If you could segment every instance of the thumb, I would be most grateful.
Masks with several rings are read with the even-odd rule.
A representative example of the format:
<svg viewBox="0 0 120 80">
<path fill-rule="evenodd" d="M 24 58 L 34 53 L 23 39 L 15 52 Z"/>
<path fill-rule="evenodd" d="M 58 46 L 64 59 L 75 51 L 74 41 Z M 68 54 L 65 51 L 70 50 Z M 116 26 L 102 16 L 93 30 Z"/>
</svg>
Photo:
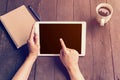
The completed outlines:
<svg viewBox="0 0 120 80">
<path fill-rule="evenodd" d="M 39 35 L 36 33 L 34 33 L 34 37 L 35 43 L 37 45 L 41 44 L 39 42 Z"/>
</svg>

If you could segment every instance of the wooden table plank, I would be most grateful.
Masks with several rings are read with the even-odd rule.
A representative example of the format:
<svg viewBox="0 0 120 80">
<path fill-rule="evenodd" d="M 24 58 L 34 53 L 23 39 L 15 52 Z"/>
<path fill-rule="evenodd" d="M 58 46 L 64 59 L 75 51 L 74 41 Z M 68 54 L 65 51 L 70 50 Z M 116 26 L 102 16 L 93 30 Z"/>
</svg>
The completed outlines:
<svg viewBox="0 0 120 80">
<path fill-rule="evenodd" d="M 109 24 L 104 27 L 100 27 L 99 25 L 94 18 L 96 17 L 96 14 L 95 9 L 98 4 L 102 2 L 106 2 L 106 0 L 91 0 L 91 17 L 92 21 L 91 19 L 92 33 L 92 42 L 93 50 L 92 48 L 93 52 L 93 80 L 114 80 L 113 72 L 112 57 L 111 48 L 110 35 L 110 31 Z"/>
<path fill-rule="evenodd" d="M 57 0 L 57 21 L 73 21 L 73 1 L 75 0 Z"/>
<path fill-rule="evenodd" d="M 54 60 L 53 59 L 55 58 L 51 57 L 39 57 L 37 60 L 36 71 L 35 76 L 35 80 L 54 80 Z"/>
<path fill-rule="evenodd" d="M 41 16 L 41 21 L 56 21 L 56 12 L 57 0 L 42 0 L 37 4 L 39 4 L 38 11 L 40 18 Z"/>
<path fill-rule="evenodd" d="M 8 0 L 7 7 L 7 12 L 8 12 L 24 4 L 24 0 L 18 0 L 20 1 L 16 0 L 11 0 L 13 1 Z"/>
<path fill-rule="evenodd" d="M 120 1 L 118 0 L 107 0 L 109 4 L 110 3 L 112 5 L 113 9 L 114 10 L 113 15 L 110 21 L 110 28 L 111 38 L 112 46 L 110 47 L 112 47 L 113 61 L 114 69 L 115 79 L 113 80 L 120 80 L 120 61 L 119 63 L 120 59 L 120 16 L 119 18 L 120 14 L 120 10 L 119 5 L 120 7 Z"/>
<path fill-rule="evenodd" d="M 13 69 L 14 70 L 12 65 L 10 66 L 10 63 L 13 61 L 15 60 L 13 59 L 8 58 L 10 59 L 6 59 L 5 52 L 4 54 L 5 50 L 3 46 L 5 44 L 4 39 L 5 41 L 5 36 L 4 38 L 5 34 L 3 30 L 3 26 L 0 22 L 0 79 L 3 80 L 8 80 L 12 77 L 13 73 Z M 6 11 L 7 7 L 7 1 L 9 0 L 4 0 L 0 2 L 0 15 L 4 15 L 2 14 L 6 13 L 7 9 Z M 6 65 L 6 64 L 9 65 L 9 67 L 7 66 Z M 11 56 L 11 58 L 12 58 L 12 57 Z M 10 61 L 9 62 L 9 60 L 10 60 Z"/>
<path fill-rule="evenodd" d="M 6 55 L 8 56 L 4 55 L 0 56 L 0 79 L 3 80 L 11 80 L 14 75 L 19 68 L 21 66 L 25 59 L 23 56 L 25 54 L 21 54 L 21 52 L 17 53 L 19 52 L 15 53 L 14 52 L 14 56 L 12 55 Z M 10 54 L 12 53 L 11 51 Z"/>
<path fill-rule="evenodd" d="M 87 34 L 86 39 L 86 53 L 85 57 L 80 57 L 79 62 L 80 69 L 82 73 L 85 78 L 85 80 L 93 80 L 93 61 L 92 46 L 92 34 L 91 30 L 92 32 L 92 27 L 90 23 L 91 19 L 90 14 L 90 1 L 88 0 L 74 0 L 74 21 L 86 21 L 87 23 L 87 31 L 86 36 Z"/>
<path fill-rule="evenodd" d="M 9 44 L 9 40 L 8 42 L 6 35 L 7 37 L 6 32 L 1 22 L 0 25 L 0 55 L 6 55 L 7 52 L 10 52 L 6 50 L 7 49 L 8 49 L 10 50 L 9 47 L 12 45 Z M 6 13 L 7 12 L 7 8 L 8 0 L 3 0 L 0 4 L 0 15 L 2 15 Z M 4 46 L 5 48 L 6 46 L 6 49 L 5 50 Z M 7 42 L 2 42 L 5 41 Z M 8 45 L 6 45 L 6 44 L 7 44 Z"/>
<path fill-rule="evenodd" d="M 0 2 L 0 15 L 3 15 L 5 12 L 6 14 L 7 2 L 9 0 L 4 0 Z"/>
<path fill-rule="evenodd" d="M 54 57 L 38 57 L 37 62 L 36 69 L 36 73 L 35 80 L 49 80 L 47 79 L 51 80 L 54 80 Z M 37 11 L 41 18 L 41 21 L 55 21 L 56 19 L 56 0 L 42 0 L 38 3 L 39 5 L 38 10 Z"/>
</svg>

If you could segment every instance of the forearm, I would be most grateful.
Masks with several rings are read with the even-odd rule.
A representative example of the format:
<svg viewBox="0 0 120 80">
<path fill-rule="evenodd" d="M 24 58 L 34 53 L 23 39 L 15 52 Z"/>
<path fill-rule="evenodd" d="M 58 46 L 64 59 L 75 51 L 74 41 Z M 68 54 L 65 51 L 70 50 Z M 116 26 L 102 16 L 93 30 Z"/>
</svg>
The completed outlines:
<svg viewBox="0 0 120 80">
<path fill-rule="evenodd" d="M 68 72 L 70 76 L 71 80 L 85 80 L 81 72 L 80 71 L 79 66 L 75 66 L 73 67 L 68 69 Z"/>
<path fill-rule="evenodd" d="M 20 68 L 15 75 L 12 80 L 27 80 L 30 73 L 32 67 L 36 59 L 36 57 L 34 56 L 28 56 L 23 64 Z"/>
</svg>

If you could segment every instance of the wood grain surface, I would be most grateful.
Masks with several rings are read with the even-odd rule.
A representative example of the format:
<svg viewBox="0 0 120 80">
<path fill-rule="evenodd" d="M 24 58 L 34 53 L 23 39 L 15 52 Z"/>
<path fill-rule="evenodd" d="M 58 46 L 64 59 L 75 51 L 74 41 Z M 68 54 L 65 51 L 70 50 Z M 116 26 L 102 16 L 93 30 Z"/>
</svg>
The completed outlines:
<svg viewBox="0 0 120 80">
<path fill-rule="evenodd" d="M 116 0 L 112 1 L 114 0 L 107 0 L 107 2 L 113 6 L 114 12 L 110 22 L 110 28 L 111 40 L 112 46 L 111 44 L 113 59 L 113 66 L 114 72 L 113 70 L 114 74 L 114 78 L 115 80 L 119 80 L 120 78 L 120 61 L 119 63 L 120 59 L 120 53 L 119 55 L 120 51 L 120 47 L 119 49 L 120 43 L 120 34 L 119 36 L 120 32 L 120 25 L 119 27 L 120 23 L 120 17 L 119 19 L 120 8 L 118 6 L 120 5 L 120 1 Z"/>
<path fill-rule="evenodd" d="M 111 53 L 112 55 L 111 51 L 111 47 L 110 36 L 110 29 L 109 24 L 105 25 L 105 27 L 100 27 L 98 23 L 96 22 L 94 21 L 96 21 L 95 18 L 96 16 L 95 9 L 98 4 L 102 2 L 106 3 L 106 0 L 92 0 L 91 3 L 91 19 L 94 19 L 91 21 L 92 31 L 92 42 L 93 58 L 93 66 L 94 64 L 93 72 L 94 70 L 93 76 L 93 80 L 112 80 L 114 79 L 113 72 L 112 58 Z"/>
<path fill-rule="evenodd" d="M 22 5 L 27 5 L 25 6 L 31 5 L 35 10 L 41 18 L 42 21 L 86 21 L 87 23 L 87 34 L 86 39 L 87 37 L 86 44 L 86 56 L 84 57 L 80 57 L 79 60 L 79 66 L 82 73 L 85 78 L 85 80 L 120 80 L 120 57 L 120 51 L 119 47 L 120 43 L 120 27 L 119 29 L 120 20 L 119 16 L 120 12 L 119 5 L 120 5 L 120 1 L 118 0 L 11 0 L 2 0 L 0 3 L 0 15 L 2 15 Z M 14 45 L 8 34 L 4 28 L 4 27 L 0 22 L 0 80 L 11 80 L 14 75 L 19 68 L 23 63 L 28 53 L 27 46 L 28 45 L 26 45 L 21 48 L 17 50 Z M 58 57 L 38 57 L 38 58 L 34 64 L 28 80 L 70 80 L 69 76 L 65 68 Z M 114 11 L 113 15 L 111 19 L 105 26 L 106 27 L 100 27 L 97 21 L 96 20 L 96 14 L 95 9 L 97 5 L 102 2 L 112 4 Z"/>
</svg>

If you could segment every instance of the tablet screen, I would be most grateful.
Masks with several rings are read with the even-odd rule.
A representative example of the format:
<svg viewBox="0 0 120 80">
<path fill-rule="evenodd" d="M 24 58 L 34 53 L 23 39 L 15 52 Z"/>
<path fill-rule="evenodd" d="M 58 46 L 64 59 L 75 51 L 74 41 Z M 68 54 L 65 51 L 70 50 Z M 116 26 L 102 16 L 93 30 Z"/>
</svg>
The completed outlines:
<svg viewBox="0 0 120 80">
<path fill-rule="evenodd" d="M 54 24 L 49 24 L 41 23 L 40 25 L 39 23 L 40 35 L 40 40 L 41 50 L 41 54 L 47 54 L 45 53 L 50 54 L 59 54 L 61 47 L 59 39 L 62 38 L 63 38 L 63 39 L 65 43 L 68 48 L 76 49 L 80 54 L 81 50 L 81 45 L 82 29 L 82 24 L 56 24 L 52 23 Z"/>
</svg>

